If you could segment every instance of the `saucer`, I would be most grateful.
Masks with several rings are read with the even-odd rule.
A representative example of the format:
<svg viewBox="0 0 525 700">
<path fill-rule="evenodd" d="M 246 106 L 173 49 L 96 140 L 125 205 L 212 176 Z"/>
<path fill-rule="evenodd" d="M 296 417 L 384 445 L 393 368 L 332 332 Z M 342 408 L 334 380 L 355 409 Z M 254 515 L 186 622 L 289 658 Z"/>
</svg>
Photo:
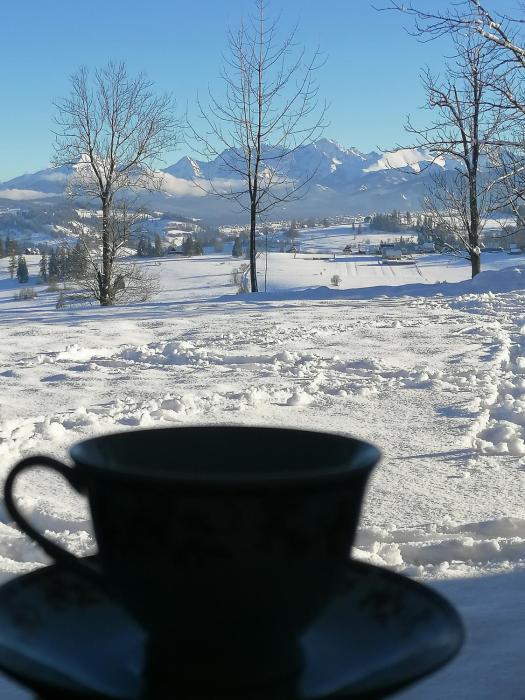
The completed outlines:
<svg viewBox="0 0 525 700">
<path fill-rule="evenodd" d="M 434 591 L 405 577 L 364 563 L 349 561 L 344 590 L 301 637 L 305 665 L 291 686 L 246 689 L 238 699 L 339 700 L 354 698 L 381 698 L 411 683 L 446 663 L 460 648 L 463 637 L 461 621 L 449 603 Z M 43 696 L 55 698 L 105 698 L 113 700 L 137 700 L 145 696 L 141 693 L 145 638 L 143 630 L 96 584 L 55 564 L 15 579 L 0 588 L 0 669 Z M 162 695 L 163 700 L 194 700 L 179 694 L 170 693 Z"/>
</svg>

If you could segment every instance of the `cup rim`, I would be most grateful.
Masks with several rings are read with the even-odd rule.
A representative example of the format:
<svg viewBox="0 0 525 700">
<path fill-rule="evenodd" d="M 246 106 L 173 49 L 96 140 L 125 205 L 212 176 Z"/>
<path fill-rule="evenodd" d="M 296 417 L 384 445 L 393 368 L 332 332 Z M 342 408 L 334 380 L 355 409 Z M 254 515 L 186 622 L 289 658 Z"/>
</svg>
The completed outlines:
<svg viewBox="0 0 525 700">
<path fill-rule="evenodd" d="M 70 454 L 76 468 L 99 477 L 129 481 L 162 482 L 184 486 L 240 488 L 259 488 L 277 486 L 282 487 L 321 486 L 353 479 L 360 473 L 369 473 L 381 458 L 379 449 L 367 441 L 343 433 L 300 429 L 291 427 L 227 424 L 169 426 L 116 432 L 91 438 L 77 443 L 70 448 Z M 313 438 L 333 444 L 338 442 L 342 449 L 340 459 L 313 468 L 279 472 L 275 471 L 246 472 L 225 468 L 220 472 L 176 471 L 172 472 L 153 466 L 145 469 L 144 464 L 128 463 L 125 468 L 113 461 L 108 449 L 111 443 L 121 440 L 132 434 L 135 438 L 157 436 L 162 432 L 171 432 L 175 439 L 183 434 L 196 436 L 201 432 L 203 440 L 206 434 L 231 432 L 232 437 L 239 430 L 245 432 L 256 431 L 259 438 L 270 438 L 271 434 L 291 438 Z"/>
</svg>

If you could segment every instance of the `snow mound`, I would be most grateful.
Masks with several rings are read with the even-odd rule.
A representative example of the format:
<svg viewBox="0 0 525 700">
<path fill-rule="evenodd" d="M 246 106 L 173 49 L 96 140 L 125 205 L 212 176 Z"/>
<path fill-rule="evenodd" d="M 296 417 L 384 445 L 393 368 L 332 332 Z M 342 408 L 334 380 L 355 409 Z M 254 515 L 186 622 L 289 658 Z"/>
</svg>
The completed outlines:
<svg viewBox="0 0 525 700">
<path fill-rule="evenodd" d="M 489 299 L 497 294 L 525 290 L 525 265 L 496 270 L 489 270 L 479 273 L 475 278 L 457 282 L 418 283 L 395 285 L 384 285 L 365 287 L 353 289 L 340 289 L 324 286 L 312 287 L 304 289 L 265 293 L 261 292 L 252 294 L 218 297 L 219 301 L 235 301 L 239 299 L 249 302 L 259 303 L 263 300 L 269 301 L 290 300 L 311 300 L 315 301 L 348 299 L 349 300 L 367 300 L 385 298 L 416 297 L 423 299 L 434 298 L 456 298 L 463 297 L 463 301 L 468 300 L 477 301 L 484 300 L 482 295 L 486 295 Z"/>
<path fill-rule="evenodd" d="M 430 523 L 408 528 L 389 527 L 384 529 L 378 527 L 364 528 L 359 531 L 354 554 L 357 558 L 379 566 L 386 566 L 406 574 L 426 578 L 440 578 L 459 577 L 491 571 L 497 572 L 511 569 L 518 565 L 525 568 L 525 519 L 507 517 L 489 521 L 466 523 L 456 523 L 447 517 L 440 523 Z"/>
</svg>

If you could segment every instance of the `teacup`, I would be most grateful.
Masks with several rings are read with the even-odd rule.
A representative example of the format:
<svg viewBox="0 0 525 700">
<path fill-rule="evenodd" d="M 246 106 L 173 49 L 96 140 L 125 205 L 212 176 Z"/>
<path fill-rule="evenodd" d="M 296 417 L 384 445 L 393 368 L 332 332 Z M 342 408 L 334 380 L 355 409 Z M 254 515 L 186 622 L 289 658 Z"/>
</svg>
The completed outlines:
<svg viewBox="0 0 525 700">
<path fill-rule="evenodd" d="M 379 458 L 379 451 L 370 444 L 342 435 L 290 429 L 240 426 L 205 426 L 141 430 L 104 436 L 78 443 L 71 450 L 73 468 L 42 455 L 24 459 L 12 469 L 5 483 L 5 504 L 14 521 L 59 563 L 100 579 L 113 595 L 146 630 L 155 649 L 166 648 L 178 673 L 189 680 L 204 669 L 226 683 L 234 676 L 240 682 L 268 682 L 294 674 L 300 666 L 299 636 L 339 592 L 356 530 L 367 478 Z M 12 495 L 16 476 L 33 465 L 55 468 L 80 492 L 88 495 L 99 553 L 95 560 L 79 559 L 36 531 L 19 512 Z"/>
</svg>

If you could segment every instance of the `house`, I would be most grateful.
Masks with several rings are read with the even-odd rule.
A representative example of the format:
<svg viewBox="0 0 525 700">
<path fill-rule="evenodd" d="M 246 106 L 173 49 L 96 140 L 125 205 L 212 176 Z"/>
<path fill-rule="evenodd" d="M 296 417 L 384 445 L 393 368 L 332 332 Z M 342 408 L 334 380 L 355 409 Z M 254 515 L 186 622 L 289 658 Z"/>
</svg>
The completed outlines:
<svg viewBox="0 0 525 700">
<path fill-rule="evenodd" d="M 396 245 L 386 244 L 381 247 L 381 253 L 383 260 L 402 260 L 402 251 L 400 247 Z"/>
</svg>

